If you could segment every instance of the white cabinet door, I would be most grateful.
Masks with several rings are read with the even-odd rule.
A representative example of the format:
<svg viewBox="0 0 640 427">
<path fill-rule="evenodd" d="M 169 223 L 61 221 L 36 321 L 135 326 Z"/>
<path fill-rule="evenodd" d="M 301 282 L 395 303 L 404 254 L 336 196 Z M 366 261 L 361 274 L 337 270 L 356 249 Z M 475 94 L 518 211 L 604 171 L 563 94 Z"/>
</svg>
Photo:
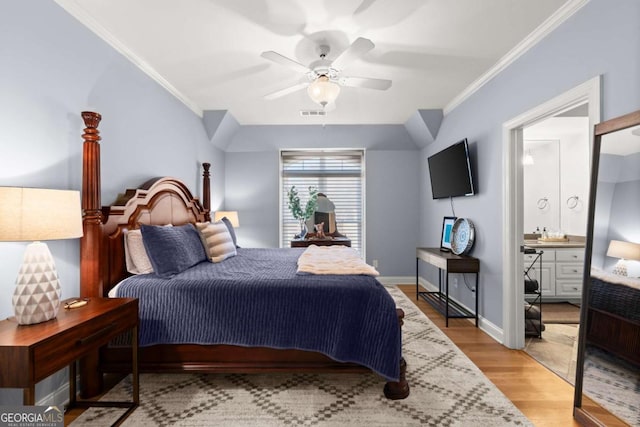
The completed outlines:
<svg viewBox="0 0 640 427">
<path fill-rule="evenodd" d="M 542 291 L 542 296 L 543 298 L 556 295 L 556 267 L 554 263 L 543 262 L 541 268 L 539 263 L 536 263 L 528 272 L 529 277 L 538 281 Z M 525 269 L 531 264 L 525 264 Z"/>
</svg>

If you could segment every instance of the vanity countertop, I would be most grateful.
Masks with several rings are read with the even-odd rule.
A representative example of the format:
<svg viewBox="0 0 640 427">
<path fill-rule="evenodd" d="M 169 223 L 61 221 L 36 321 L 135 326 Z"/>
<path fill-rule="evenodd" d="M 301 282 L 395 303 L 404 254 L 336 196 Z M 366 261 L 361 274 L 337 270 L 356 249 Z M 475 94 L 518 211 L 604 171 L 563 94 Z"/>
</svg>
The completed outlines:
<svg viewBox="0 0 640 427">
<path fill-rule="evenodd" d="M 537 240 L 533 240 L 525 239 L 523 244 L 528 247 L 535 248 L 585 248 L 585 242 L 581 240 L 571 240 L 559 242 L 555 241 L 542 242 Z"/>
</svg>

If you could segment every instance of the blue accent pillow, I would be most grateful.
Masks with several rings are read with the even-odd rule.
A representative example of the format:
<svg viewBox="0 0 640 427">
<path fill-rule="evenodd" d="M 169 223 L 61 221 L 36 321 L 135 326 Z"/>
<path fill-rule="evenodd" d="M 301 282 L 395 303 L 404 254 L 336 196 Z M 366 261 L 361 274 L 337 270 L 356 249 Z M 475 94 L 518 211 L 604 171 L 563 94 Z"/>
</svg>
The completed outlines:
<svg viewBox="0 0 640 427">
<path fill-rule="evenodd" d="M 146 225 L 142 224 L 140 228 L 144 245 L 155 274 L 164 278 L 169 278 L 203 261 L 207 260 L 207 255 L 198 232 L 192 224 L 171 227 Z"/>
<path fill-rule="evenodd" d="M 233 244 L 238 248 L 236 235 L 232 224 L 230 220 L 225 216 L 221 220 L 226 226 L 232 238 Z"/>
</svg>

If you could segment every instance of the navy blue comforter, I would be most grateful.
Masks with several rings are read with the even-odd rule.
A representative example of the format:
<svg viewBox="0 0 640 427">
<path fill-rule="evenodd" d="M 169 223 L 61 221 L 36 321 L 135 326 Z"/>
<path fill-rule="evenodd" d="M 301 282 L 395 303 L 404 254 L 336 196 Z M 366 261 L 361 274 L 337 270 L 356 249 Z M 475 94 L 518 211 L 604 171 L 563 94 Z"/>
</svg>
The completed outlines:
<svg viewBox="0 0 640 427">
<path fill-rule="evenodd" d="M 171 343 L 221 344 L 307 350 L 321 352 L 338 361 L 353 362 L 367 367 L 391 381 L 398 381 L 401 352 L 401 338 L 393 298 L 374 277 L 357 275 L 296 275 L 297 259 L 303 249 L 241 249 L 236 256 L 219 263 L 203 262 L 169 279 L 162 279 L 152 274 L 129 277 L 118 286 L 117 297 L 139 297 L 139 345 L 144 346 Z"/>
</svg>

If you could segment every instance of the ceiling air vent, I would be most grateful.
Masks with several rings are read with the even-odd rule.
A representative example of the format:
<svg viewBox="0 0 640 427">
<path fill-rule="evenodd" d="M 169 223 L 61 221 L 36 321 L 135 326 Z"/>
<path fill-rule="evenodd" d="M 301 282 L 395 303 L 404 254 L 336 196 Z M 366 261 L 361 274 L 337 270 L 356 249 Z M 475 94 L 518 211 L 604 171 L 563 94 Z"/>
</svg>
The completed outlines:
<svg viewBox="0 0 640 427">
<path fill-rule="evenodd" d="M 326 111 L 322 110 L 300 110 L 300 115 L 304 117 L 311 117 L 326 116 Z"/>
</svg>

